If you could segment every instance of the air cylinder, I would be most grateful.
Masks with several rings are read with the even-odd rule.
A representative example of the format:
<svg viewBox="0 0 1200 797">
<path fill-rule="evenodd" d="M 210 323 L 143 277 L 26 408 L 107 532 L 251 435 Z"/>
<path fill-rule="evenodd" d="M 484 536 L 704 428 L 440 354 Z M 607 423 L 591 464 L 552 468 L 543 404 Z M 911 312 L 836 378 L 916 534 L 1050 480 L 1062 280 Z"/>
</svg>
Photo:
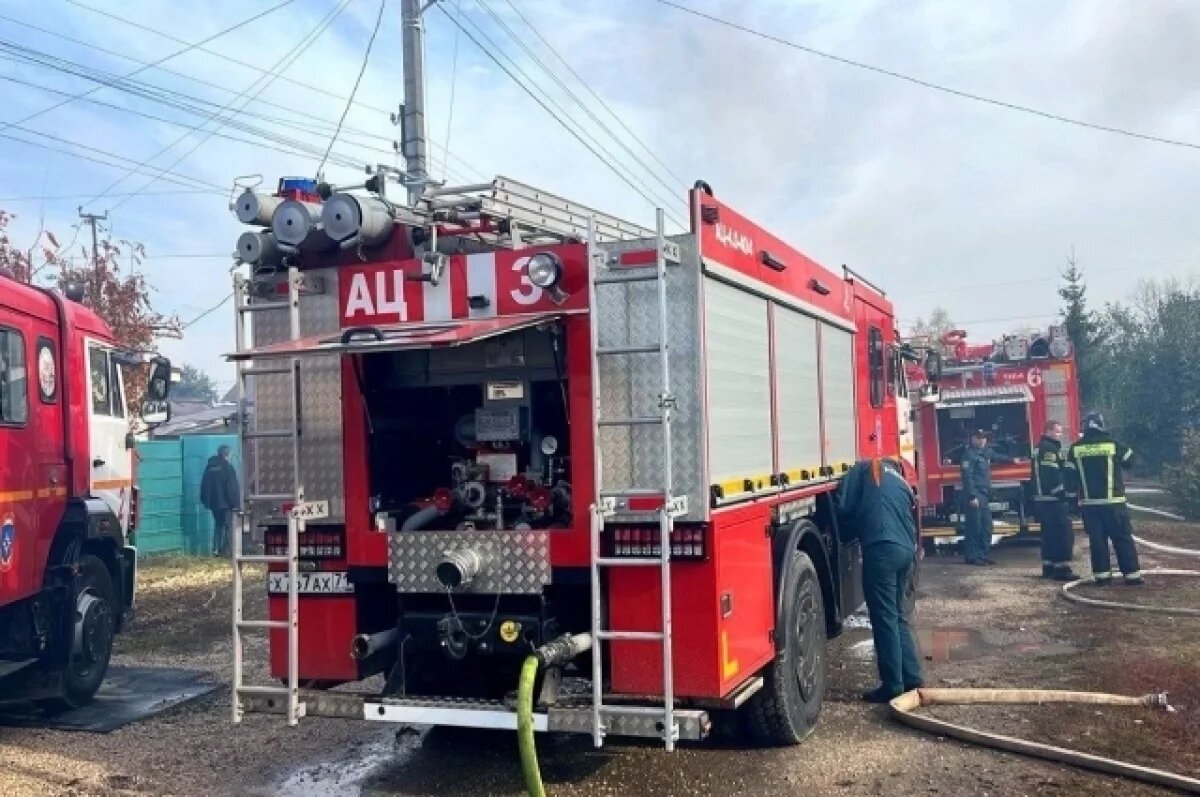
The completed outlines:
<svg viewBox="0 0 1200 797">
<path fill-rule="evenodd" d="M 321 215 L 321 205 L 301 202 L 293 199 L 281 201 L 272 216 L 271 223 L 272 230 L 278 242 L 291 246 L 298 246 L 304 242 L 311 232 L 319 227 Z"/>
<path fill-rule="evenodd" d="M 331 238 L 340 243 L 355 238 L 364 245 L 371 246 L 387 241 L 395 224 L 390 207 L 384 202 L 374 197 L 353 195 L 348 193 L 337 193 L 323 203 L 321 219 L 325 230 Z"/>
<path fill-rule="evenodd" d="M 280 197 L 254 192 L 247 188 L 236 200 L 234 208 L 238 219 L 245 224 L 267 227 L 271 226 L 273 215 L 278 207 L 284 200 Z"/>
</svg>

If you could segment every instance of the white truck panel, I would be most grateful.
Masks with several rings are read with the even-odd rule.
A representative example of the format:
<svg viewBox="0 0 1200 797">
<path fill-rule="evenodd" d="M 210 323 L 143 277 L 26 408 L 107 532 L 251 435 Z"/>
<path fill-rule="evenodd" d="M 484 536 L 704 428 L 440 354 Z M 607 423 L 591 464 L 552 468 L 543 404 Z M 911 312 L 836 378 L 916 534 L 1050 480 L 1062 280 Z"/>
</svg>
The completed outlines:
<svg viewBox="0 0 1200 797">
<path fill-rule="evenodd" d="M 769 334 L 767 300 L 708 277 L 705 281 L 704 315 L 705 331 L 705 358 L 708 406 L 710 479 L 715 483 L 732 480 L 766 476 L 773 471 Z"/>
<path fill-rule="evenodd" d="M 853 345 L 853 337 L 850 333 L 823 323 L 821 329 L 822 404 L 824 414 L 825 452 L 824 465 L 853 462 L 857 457 Z"/>
<path fill-rule="evenodd" d="M 774 311 L 779 458 L 779 471 L 784 472 L 814 468 L 821 465 L 820 405 L 821 395 L 818 370 L 817 319 L 776 304 Z"/>
</svg>

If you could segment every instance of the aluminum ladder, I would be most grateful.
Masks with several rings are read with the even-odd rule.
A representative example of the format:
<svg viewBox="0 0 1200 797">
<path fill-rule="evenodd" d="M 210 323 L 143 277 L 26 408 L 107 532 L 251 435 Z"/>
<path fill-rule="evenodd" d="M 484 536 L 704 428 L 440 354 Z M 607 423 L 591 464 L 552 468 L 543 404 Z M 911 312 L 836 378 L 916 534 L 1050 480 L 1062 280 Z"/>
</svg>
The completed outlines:
<svg viewBox="0 0 1200 797">
<path fill-rule="evenodd" d="M 289 439 L 293 452 L 293 492 L 289 494 L 256 494 L 243 489 L 241 518 L 249 517 L 251 506 L 257 502 L 293 503 L 287 514 L 287 555 L 244 554 L 242 548 L 242 523 L 232 535 L 233 606 L 232 625 L 234 662 L 232 692 L 233 722 L 240 723 L 244 713 L 243 697 L 286 698 L 287 723 L 294 726 L 305 713 L 305 705 L 299 698 L 298 646 L 299 638 L 298 611 L 298 537 L 304 522 L 295 510 L 305 502 L 300 466 L 300 358 L 291 356 L 284 365 L 256 365 L 254 360 L 237 360 L 239 443 L 245 463 L 247 446 L 264 439 Z M 243 614 L 243 567 L 252 564 L 287 564 L 287 620 L 246 619 Z M 287 686 L 266 686 L 246 685 L 244 681 L 243 634 L 247 632 L 269 632 L 274 629 L 287 630 Z M 285 374 L 290 377 L 292 402 L 291 428 L 275 430 L 247 429 L 247 383 L 253 377 Z M 298 269 L 292 266 L 287 273 L 287 298 L 282 300 L 254 300 L 250 293 L 248 280 L 240 274 L 234 274 L 236 350 L 241 353 L 246 347 L 246 319 L 250 314 L 285 309 L 289 312 L 290 340 L 300 338 L 299 295 L 303 278 Z"/>
<path fill-rule="evenodd" d="M 670 390 L 670 378 L 666 288 L 667 266 L 663 211 L 658 209 L 655 241 L 657 256 L 653 270 L 635 266 L 618 270 L 608 269 L 605 253 L 597 248 L 596 222 L 588 224 L 589 280 L 595 491 L 596 501 L 591 508 L 591 629 L 593 642 L 592 695 L 593 742 L 597 748 L 603 744 L 606 716 L 640 714 L 660 719 L 665 748 L 672 751 L 680 735 L 674 707 L 671 583 L 671 533 L 676 515 L 686 514 L 686 498 L 673 497 L 671 417 L 675 401 Z M 614 641 L 658 642 L 662 648 L 663 702 L 662 708 L 604 705 L 604 643 Z M 663 466 L 660 483 L 609 491 L 604 487 L 600 437 L 602 428 L 656 426 L 660 429 Z M 629 631 L 605 627 L 603 571 L 626 567 L 654 567 L 660 569 L 661 631 Z M 661 382 L 654 413 L 626 418 L 606 418 L 601 416 L 600 359 L 656 354 L 660 364 Z M 597 299 L 598 291 L 608 286 L 655 281 L 657 288 L 658 341 L 618 346 L 601 346 L 603 329 Z M 603 557 L 601 539 L 606 520 L 615 510 L 617 499 L 663 499 L 657 511 L 659 530 L 658 556 L 640 557 Z"/>
</svg>

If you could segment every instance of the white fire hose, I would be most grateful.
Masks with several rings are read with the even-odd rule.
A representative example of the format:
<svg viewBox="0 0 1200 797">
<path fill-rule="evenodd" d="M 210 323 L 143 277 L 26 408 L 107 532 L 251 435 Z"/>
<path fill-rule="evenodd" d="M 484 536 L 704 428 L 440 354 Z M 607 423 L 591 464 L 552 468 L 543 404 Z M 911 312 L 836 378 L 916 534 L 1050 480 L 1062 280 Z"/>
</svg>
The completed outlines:
<svg viewBox="0 0 1200 797">
<path fill-rule="evenodd" d="M 1072 704 L 1103 705 L 1168 709 L 1165 694 L 1155 694 L 1136 697 L 1100 693 L 1025 689 L 961 689 L 921 688 L 896 697 L 889 704 L 891 714 L 898 721 L 931 734 L 955 738 L 970 743 L 1071 765 L 1108 774 L 1121 776 L 1194 794 L 1200 794 L 1200 779 L 1060 747 L 982 731 L 916 713 L 918 708 L 939 705 L 967 705 Z"/>
</svg>

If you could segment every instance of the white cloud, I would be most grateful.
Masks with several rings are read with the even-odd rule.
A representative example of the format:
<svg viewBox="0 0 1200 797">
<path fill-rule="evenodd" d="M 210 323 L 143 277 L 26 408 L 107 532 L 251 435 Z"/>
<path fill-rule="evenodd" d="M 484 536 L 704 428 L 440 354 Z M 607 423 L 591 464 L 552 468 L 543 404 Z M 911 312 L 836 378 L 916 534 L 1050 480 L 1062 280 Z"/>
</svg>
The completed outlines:
<svg viewBox="0 0 1200 797">
<path fill-rule="evenodd" d="M 1141 276 L 1185 273 L 1200 266 L 1192 232 L 1200 191 L 1200 153 L 1098 133 L 955 98 L 807 55 L 692 18 L 655 3 L 631 0 L 520 0 L 520 7 L 621 116 L 685 182 L 704 177 L 728 201 L 830 267 L 848 263 L 880 279 L 895 294 L 902 317 L 910 319 L 941 303 L 963 320 L 1054 314 L 1054 277 L 1072 243 L 1091 275 L 1092 295 L 1098 302 L 1122 297 Z M 973 91 L 1107 124 L 1200 141 L 1195 82 L 1200 56 L 1190 39 L 1200 22 L 1200 6 L 1185 0 L 1087 2 L 886 2 L 686 0 L 697 8 L 825 50 Z M 646 224 L 651 208 L 549 118 L 465 37 L 460 36 L 451 150 L 485 174 L 504 173 Z M 117 234 L 145 241 L 151 254 L 227 253 L 241 230 L 218 195 L 141 197 L 123 204 L 112 214 Z M 229 56 L 269 68 L 316 24 L 334 0 L 302 0 L 209 46 L 225 57 L 194 52 L 169 62 L 172 68 L 241 91 L 261 75 L 228 60 Z M 395 162 L 388 140 L 398 134 L 382 111 L 396 107 L 402 91 L 399 9 L 391 4 L 358 98 L 380 110 L 353 107 L 345 123 L 379 138 L 344 134 L 336 150 L 364 162 Z M 141 160 L 180 136 L 181 129 L 80 102 L 40 118 L 31 127 Z M 286 75 L 343 96 L 352 85 L 378 6 L 358 0 L 307 50 Z M 121 173 L 0 140 L 0 195 L 97 192 Z M 142 59 L 162 58 L 181 46 L 56 0 L 38 5 L 0 0 L 0 11 Z M 226 260 L 161 259 L 146 264 L 159 307 L 190 319 L 228 293 Z M 223 186 L 240 174 L 311 174 L 318 160 L 212 138 L 175 169 Z M 194 41 L 270 5 L 220 0 L 189 8 L 182 26 L 178 4 L 164 0 L 86 1 Z M 184 341 L 163 346 L 173 357 L 200 365 L 228 384 L 232 371 L 219 357 L 232 346 L 232 313 L 224 307 L 190 329 Z M 445 138 L 454 29 L 438 10 L 428 14 L 429 134 Z M 256 102 L 249 110 L 330 125 L 342 114 L 342 101 L 277 79 L 261 98 L 296 110 L 298 116 Z M 121 73 L 135 69 L 130 63 L 0 22 L 0 38 Z M 5 120 L 45 107 L 53 98 L 4 83 Z M 0 73 L 79 91 L 91 84 L 2 60 Z M 138 79 L 224 103 L 230 95 L 151 70 Z M 537 70 L 471 0 L 461 6 L 532 75 Z M 96 98 L 195 123 L 195 118 L 105 89 Z M 47 205 L 47 223 L 66 236 L 78 200 Z M 326 172 L 334 181 L 359 179 L 361 171 L 333 165 Z M 524 29 L 502 0 L 488 0 L 515 31 Z M 36 205 L 24 204 L 19 232 L 35 227 Z M 154 162 L 165 166 L 198 140 L 195 136 Z M 288 130 L 286 134 L 323 148 L 327 137 Z M 985 336 L 1001 331 L 1007 323 L 977 323 L 971 329 Z M 525 40 L 551 64 L 553 58 L 527 30 Z M 449 165 L 470 180 L 480 178 L 453 158 Z M 127 179 L 118 193 L 143 186 L 147 177 Z M 979 288 L 1042 277 L 1044 282 Z M 685 214 L 681 185 L 675 214 Z"/>
</svg>

